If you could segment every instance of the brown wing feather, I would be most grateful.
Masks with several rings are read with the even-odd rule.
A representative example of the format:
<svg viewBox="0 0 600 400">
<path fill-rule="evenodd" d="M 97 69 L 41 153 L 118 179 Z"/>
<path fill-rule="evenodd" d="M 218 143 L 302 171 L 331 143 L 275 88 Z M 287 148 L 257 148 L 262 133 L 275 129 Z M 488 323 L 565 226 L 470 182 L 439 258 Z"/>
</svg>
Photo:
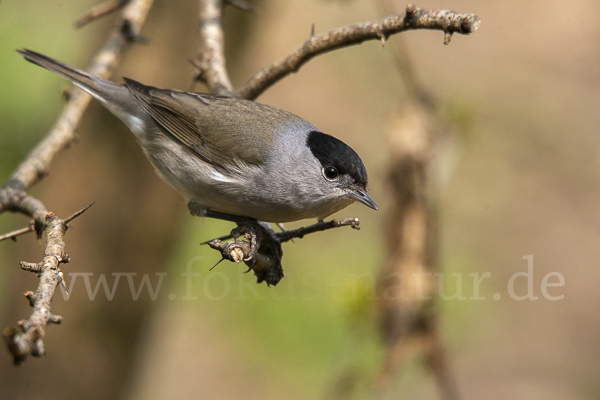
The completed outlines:
<svg viewBox="0 0 600 400">
<path fill-rule="evenodd" d="M 292 114 L 277 108 L 249 101 L 226 97 L 159 89 L 141 84 L 130 79 L 125 79 L 127 86 L 144 110 L 175 139 L 185 146 L 202 160 L 220 168 L 227 170 L 241 161 L 245 163 L 261 165 L 264 161 L 276 133 L 282 124 L 303 120 Z"/>
<path fill-rule="evenodd" d="M 149 115 L 175 139 L 192 151 L 202 160 L 213 165 L 223 167 L 202 150 L 203 141 L 201 136 L 197 130 L 194 122 L 189 116 L 179 113 L 163 100 L 152 95 L 150 91 L 157 91 L 161 89 L 146 86 L 125 77 L 126 85 L 139 103 Z"/>
</svg>

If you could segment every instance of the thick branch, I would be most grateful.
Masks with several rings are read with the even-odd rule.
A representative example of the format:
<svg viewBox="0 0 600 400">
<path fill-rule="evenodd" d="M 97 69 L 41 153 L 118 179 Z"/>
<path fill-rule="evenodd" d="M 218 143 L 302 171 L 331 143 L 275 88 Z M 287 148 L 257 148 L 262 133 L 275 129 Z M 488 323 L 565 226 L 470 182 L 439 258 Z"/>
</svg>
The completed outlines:
<svg viewBox="0 0 600 400">
<path fill-rule="evenodd" d="M 449 38 L 453 33 L 470 34 L 480 27 L 480 18 L 474 14 L 460 14 L 445 10 L 426 11 L 409 4 L 406 9 L 405 14 L 391 16 L 375 21 L 370 21 L 338 28 L 320 35 L 313 35 L 294 51 L 281 60 L 263 69 L 256 74 L 243 86 L 232 92 L 235 97 L 247 99 L 254 99 L 279 80 L 297 70 L 309 60 L 316 56 L 339 48 L 362 43 L 367 40 L 380 40 L 384 42 L 391 35 L 408 30 L 425 29 L 442 30 L 445 34 L 445 43 L 449 42 Z"/>
<path fill-rule="evenodd" d="M 197 71 L 194 80 L 204 82 L 211 90 L 214 94 L 227 95 L 232 91 L 232 85 L 226 69 L 224 50 L 224 35 L 222 26 L 223 10 L 223 0 L 199 0 L 199 28 L 198 32 L 199 40 L 199 56 L 196 63 Z"/>
</svg>

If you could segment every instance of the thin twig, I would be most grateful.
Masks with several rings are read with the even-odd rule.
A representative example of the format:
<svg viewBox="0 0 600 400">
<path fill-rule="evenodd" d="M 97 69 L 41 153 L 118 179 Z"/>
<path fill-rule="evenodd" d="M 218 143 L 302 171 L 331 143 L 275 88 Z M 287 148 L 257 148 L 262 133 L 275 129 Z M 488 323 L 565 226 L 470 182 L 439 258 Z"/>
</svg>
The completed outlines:
<svg viewBox="0 0 600 400">
<path fill-rule="evenodd" d="M 312 225 L 292 230 L 289 230 L 277 233 L 276 235 L 282 243 L 292 240 L 294 238 L 303 238 L 305 235 L 344 226 L 350 226 L 354 229 L 360 230 L 360 222 L 358 218 L 347 218 L 343 219 L 335 219 L 328 221 L 319 221 Z"/>
<path fill-rule="evenodd" d="M 29 226 L 3 235 L 0 235 L 0 241 L 6 240 L 7 239 L 11 239 L 15 241 L 16 241 L 16 237 L 36 230 L 35 225 L 35 220 L 31 220 Z"/>
<path fill-rule="evenodd" d="M 298 48 L 281 60 L 263 69 L 257 73 L 244 85 L 233 92 L 234 97 L 246 99 L 254 99 L 280 79 L 294 72 L 298 71 L 300 67 L 315 56 L 343 47 L 362 43 L 367 40 L 385 40 L 388 36 L 408 30 L 425 29 L 440 30 L 449 35 L 453 33 L 470 34 L 480 27 L 480 18 L 474 14 L 460 14 L 445 10 L 424 10 L 408 4 L 405 14 L 389 16 L 381 20 L 364 22 L 335 29 L 319 35 L 312 35 Z"/>
<path fill-rule="evenodd" d="M 198 59 L 194 64 L 197 68 L 193 81 L 200 81 L 206 84 L 214 94 L 227 95 L 232 91 L 233 87 L 226 69 L 224 49 L 224 35 L 222 26 L 223 10 L 223 0 L 199 0 L 199 20 L 200 20 L 198 33 L 199 43 L 199 55 Z"/>
<path fill-rule="evenodd" d="M 92 203 L 80 210 L 74 213 L 70 216 L 63 220 L 67 224 L 73 220 L 74 219 L 78 217 L 85 212 L 96 203 L 94 202 Z"/>
<path fill-rule="evenodd" d="M 115 12 L 124 6 L 130 0 L 107 0 L 107 1 L 92 7 L 84 14 L 75 20 L 74 25 L 76 28 L 80 28 L 93 21 L 100 18 Z"/>
</svg>

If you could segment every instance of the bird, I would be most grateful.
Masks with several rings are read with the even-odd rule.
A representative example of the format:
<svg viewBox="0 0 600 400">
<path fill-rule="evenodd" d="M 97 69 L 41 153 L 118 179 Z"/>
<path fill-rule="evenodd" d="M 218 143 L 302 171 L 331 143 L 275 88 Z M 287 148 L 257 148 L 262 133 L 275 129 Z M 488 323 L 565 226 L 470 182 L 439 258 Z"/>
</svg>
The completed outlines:
<svg viewBox="0 0 600 400">
<path fill-rule="evenodd" d="M 34 51 L 24 49 L 16 51 L 27 60 L 61 76 L 91 95 L 116 116 L 131 130 L 158 175 L 185 198 L 192 215 L 222 219 L 240 224 L 250 220 L 274 223 L 282 223 L 314 218 L 319 221 L 357 201 L 375 210 L 379 209 L 367 192 L 367 171 L 359 155 L 349 146 L 342 141 L 317 129 L 313 124 L 289 112 L 276 107 L 249 100 L 217 95 L 156 88 L 125 77 L 123 85 L 93 76 L 81 70 Z"/>
</svg>

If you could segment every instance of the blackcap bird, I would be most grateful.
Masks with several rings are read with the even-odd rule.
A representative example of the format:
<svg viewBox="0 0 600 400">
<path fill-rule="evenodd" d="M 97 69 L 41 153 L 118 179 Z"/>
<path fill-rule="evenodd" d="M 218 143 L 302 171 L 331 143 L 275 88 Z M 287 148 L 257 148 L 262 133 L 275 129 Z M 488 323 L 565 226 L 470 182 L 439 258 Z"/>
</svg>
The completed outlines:
<svg viewBox="0 0 600 400">
<path fill-rule="evenodd" d="M 92 76 L 85 72 L 41 54 L 28 50 L 16 50 L 27 60 L 62 76 L 97 99 L 130 128 L 158 175 L 185 197 L 192 214 L 225 219 L 238 222 L 247 217 L 262 221 L 279 223 L 311 218 L 322 219 L 356 201 L 376 210 L 377 206 L 367 193 L 367 172 L 360 158 L 353 149 L 341 141 L 320 131 L 308 121 L 281 109 L 251 101 L 213 95 L 154 88 L 126 78 L 124 84 L 118 84 Z"/>
</svg>

